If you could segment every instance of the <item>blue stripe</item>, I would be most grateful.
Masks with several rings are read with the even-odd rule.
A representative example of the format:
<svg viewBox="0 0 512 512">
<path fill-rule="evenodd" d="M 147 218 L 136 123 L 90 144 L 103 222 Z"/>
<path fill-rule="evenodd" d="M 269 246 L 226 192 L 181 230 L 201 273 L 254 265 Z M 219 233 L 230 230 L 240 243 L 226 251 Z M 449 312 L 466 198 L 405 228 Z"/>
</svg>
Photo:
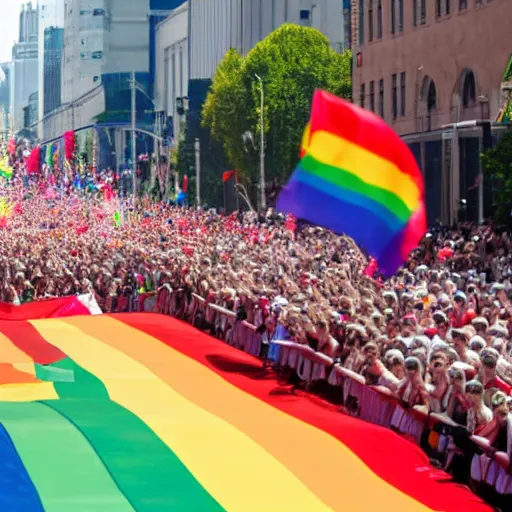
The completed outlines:
<svg viewBox="0 0 512 512">
<path fill-rule="evenodd" d="M 36 489 L 29 476 L 19 456 L 11 439 L 4 426 L 0 423 L 0 510 L 7 512 L 45 512 Z"/>
<path fill-rule="evenodd" d="M 375 201 L 367 196 L 354 191 L 336 186 L 330 182 L 301 168 L 299 163 L 299 166 L 292 177 L 292 180 L 297 180 L 309 186 L 313 187 L 326 194 L 343 203 L 363 209 L 370 212 L 377 217 L 383 220 L 389 227 L 390 231 L 396 233 L 403 229 L 405 223 L 390 210 L 380 203 Z"/>
<path fill-rule="evenodd" d="M 401 244 L 405 226 L 395 224 L 394 230 L 383 217 L 360 205 L 365 204 L 361 199 L 355 200 L 351 194 L 346 200 L 341 193 L 326 193 L 319 183 L 303 177 L 305 173 L 301 170 L 297 170 L 279 196 L 276 209 L 279 211 L 292 214 L 296 217 L 329 229 L 339 234 L 343 233 L 353 238 L 358 245 L 378 260 L 379 270 L 386 274 L 393 274 L 403 262 L 400 254 Z M 315 180 L 324 181 L 313 176 Z"/>
</svg>

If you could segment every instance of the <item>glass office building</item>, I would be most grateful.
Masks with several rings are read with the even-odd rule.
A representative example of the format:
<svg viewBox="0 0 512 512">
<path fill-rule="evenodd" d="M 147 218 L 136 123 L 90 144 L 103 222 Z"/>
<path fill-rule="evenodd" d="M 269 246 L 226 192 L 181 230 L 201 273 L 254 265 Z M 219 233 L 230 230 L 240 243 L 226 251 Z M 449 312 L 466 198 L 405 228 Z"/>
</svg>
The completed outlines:
<svg viewBox="0 0 512 512">
<path fill-rule="evenodd" d="M 64 8 L 65 0 L 39 0 L 38 5 L 38 13 L 39 17 L 38 26 L 38 119 L 41 121 L 45 114 L 52 112 L 46 108 L 52 104 L 48 102 L 48 95 L 55 96 L 51 89 L 55 86 L 57 78 L 55 72 L 54 57 L 45 59 L 46 48 L 49 43 L 46 36 L 46 30 L 51 28 L 50 35 L 51 38 L 62 38 L 63 45 L 63 35 L 54 29 L 63 29 L 64 25 Z M 60 95 L 61 87 L 59 84 L 58 89 L 59 99 L 57 103 L 53 103 L 57 109 L 61 103 Z M 49 71 L 48 64 L 50 67 L 53 71 Z M 48 78 L 49 84 L 45 83 Z M 59 70 L 59 80 L 61 79 Z"/>
</svg>

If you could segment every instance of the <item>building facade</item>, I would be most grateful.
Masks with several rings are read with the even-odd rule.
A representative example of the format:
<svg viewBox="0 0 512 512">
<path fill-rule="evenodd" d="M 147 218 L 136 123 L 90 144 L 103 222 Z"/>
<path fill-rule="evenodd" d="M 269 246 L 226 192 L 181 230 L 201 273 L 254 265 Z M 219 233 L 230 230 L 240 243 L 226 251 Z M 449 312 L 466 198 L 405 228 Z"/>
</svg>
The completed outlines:
<svg viewBox="0 0 512 512">
<path fill-rule="evenodd" d="M 19 33 L 20 39 L 12 48 L 12 59 L 10 77 L 10 112 L 14 131 L 18 131 L 24 128 L 25 120 L 24 109 L 28 104 L 30 95 L 38 91 L 38 14 L 30 2 L 21 6 L 20 17 L 20 29 Z"/>
<path fill-rule="evenodd" d="M 19 38 L 18 43 L 33 41 L 34 35 L 36 35 L 38 31 L 38 9 L 33 7 L 32 2 L 27 2 L 26 4 L 22 4 L 19 19 Z"/>
<path fill-rule="evenodd" d="M 0 140 L 6 140 L 10 131 L 10 77 L 11 63 L 1 63 L 0 66 Z"/>
<path fill-rule="evenodd" d="M 64 29 L 55 27 L 47 27 L 44 32 L 43 74 L 43 116 L 48 114 L 54 111 L 61 106 L 62 56 L 64 41 Z"/>
<path fill-rule="evenodd" d="M 172 131 L 169 136 L 176 139 L 179 135 L 181 126 L 181 116 L 184 112 L 178 103 L 178 98 L 181 98 L 181 105 L 187 101 L 182 99 L 188 96 L 189 65 L 188 52 L 188 2 L 186 2 L 171 13 L 166 19 L 157 25 L 156 34 L 156 66 L 155 99 L 156 109 L 165 113 L 165 118 L 172 122 Z"/>
<path fill-rule="evenodd" d="M 317 28 L 327 36 L 336 50 L 341 51 L 346 47 L 344 14 L 346 6 L 343 0 L 189 0 L 189 39 L 190 79 L 204 79 L 213 77 L 218 64 L 229 48 L 236 48 L 245 54 L 270 33 L 284 23 L 293 23 Z"/>
<path fill-rule="evenodd" d="M 445 221 L 455 220 L 461 199 L 468 202 L 467 216 L 475 221 L 478 208 L 478 186 L 474 186 L 480 172 L 481 128 L 447 131 L 447 125 L 468 121 L 495 120 L 503 105 L 501 86 L 504 70 L 512 52 L 512 33 L 508 22 L 512 7 L 509 0 L 352 0 L 352 44 L 354 56 L 353 79 L 353 101 L 380 115 L 408 142 L 423 170 L 427 184 L 427 207 L 430 221 L 440 218 Z"/>
<path fill-rule="evenodd" d="M 64 43 L 62 57 L 62 106 L 56 111 L 45 118 L 45 140 L 61 136 L 64 131 L 71 129 L 80 129 L 95 124 L 99 118 L 110 121 L 129 122 L 130 108 L 130 72 L 135 72 L 139 83 L 146 94 L 151 97 L 152 83 L 149 76 L 150 60 L 150 0 L 66 0 L 64 12 Z M 143 99 L 138 99 L 137 106 L 146 109 Z"/>
<path fill-rule="evenodd" d="M 53 70 L 55 66 L 51 66 L 52 72 L 48 75 L 48 58 L 45 58 L 45 53 L 48 43 L 46 30 L 52 28 L 56 30 L 64 28 L 64 8 L 65 0 L 40 0 L 39 5 L 38 37 L 38 119 L 40 122 L 38 126 L 38 133 L 39 137 L 44 137 L 42 120 L 49 111 L 45 109 L 46 102 L 45 95 L 48 95 L 49 89 L 46 85 L 45 81 L 47 77 L 51 82 L 52 95 L 55 88 L 55 74 Z M 61 86 L 59 83 L 58 88 L 59 99 L 58 103 L 61 104 Z M 57 32 L 52 32 L 52 36 L 56 36 Z M 59 71 L 59 78 L 61 81 L 61 72 Z M 62 61 L 59 66 L 62 67 Z"/>
<path fill-rule="evenodd" d="M 38 92 L 36 91 L 29 96 L 28 102 L 27 106 L 23 108 L 24 116 L 24 124 L 23 128 L 30 130 L 34 128 L 37 122 L 38 118 Z"/>
</svg>

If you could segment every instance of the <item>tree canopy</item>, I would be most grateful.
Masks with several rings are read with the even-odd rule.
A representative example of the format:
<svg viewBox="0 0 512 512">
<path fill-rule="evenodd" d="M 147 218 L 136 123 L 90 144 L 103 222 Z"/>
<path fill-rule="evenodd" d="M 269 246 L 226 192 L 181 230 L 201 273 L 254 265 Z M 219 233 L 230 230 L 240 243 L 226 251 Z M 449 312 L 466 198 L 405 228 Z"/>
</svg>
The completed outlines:
<svg viewBox="0 0 512 512">
<path fill-rule="evenodd" d="M 232 166 L 237 169 L 252 193 L 256 192 L 259 170 L 260 110 L 260 87 L 257 75 L 262 79 L 264 95 L 264 128 L 266 144 L 266 175 L 267 183 L 279 185 L 284 183 L 297 163 L 303 131 L 308 119 L 314 90 L 320 88 L 349 99 L 351 91 L 351 52 L 340 54 L 332 50 L 328 39 L 318 30 L 289 24 L 285 24 L 259 43 L 244 57 L 235 49 L 229 50 L 218 67 L 202 112 L 202 124 L 209 128 L 211 135 L 221 143 Z"/>
<path fill-rule="evenodd" d="M 496 220 L 509 225 L 511 221 L 512 203 L 512 133 L 509 131 L 498 141 L 495 147 L 484 152 L 482 156 L 482 162 L 484 173 L 492 178 L 493 182 L 497 185 L 495 188 L 497 193 L 496 198 Z"/>
</svg>

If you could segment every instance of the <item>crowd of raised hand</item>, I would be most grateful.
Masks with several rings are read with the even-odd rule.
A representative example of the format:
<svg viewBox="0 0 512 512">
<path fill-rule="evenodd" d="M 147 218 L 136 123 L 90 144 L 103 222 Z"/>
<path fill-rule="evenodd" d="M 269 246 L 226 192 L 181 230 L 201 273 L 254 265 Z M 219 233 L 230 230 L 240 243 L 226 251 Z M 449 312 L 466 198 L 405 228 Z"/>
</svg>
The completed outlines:
<svg viewBox="0 0 512 512">
<path fill-rule="evenodd" d="M 157 292 L 164 287 L 196 294 L 237 314 L 237 318 L 251 321 L 269 342 L 278 337 L 305 344 L 335 359 L 342 366 L 364 376 L 368 384 L 386 386 L 407 405 L 446 415 L 472 432 L 484 435 L 502 452 L 512 445 L 509 410 L 512 381 L 512 283 L 511 241 L 507 232 L 489 226 L 460 225 L 450 229 L 438 227 L 428 233 L 401 270 L 389 280 L 379 279 L 378 271 L 352 240 L 271 212 L 264 214 L 249 212 L 224 216 L 210 210 L 184 209 L 142 198 L 135 204 L 117 198 L 107 199 L 103 193 L 89 195 L 71 191 L 61 195 L 35 189 L 28 193 L 4 186 L 0 216 L 0 301 L 16 303 L 92 292 L 103 311 L 115 310 L 122 297 L 129 310 L 136 310 L 138 294 Z"/>
</svg>

